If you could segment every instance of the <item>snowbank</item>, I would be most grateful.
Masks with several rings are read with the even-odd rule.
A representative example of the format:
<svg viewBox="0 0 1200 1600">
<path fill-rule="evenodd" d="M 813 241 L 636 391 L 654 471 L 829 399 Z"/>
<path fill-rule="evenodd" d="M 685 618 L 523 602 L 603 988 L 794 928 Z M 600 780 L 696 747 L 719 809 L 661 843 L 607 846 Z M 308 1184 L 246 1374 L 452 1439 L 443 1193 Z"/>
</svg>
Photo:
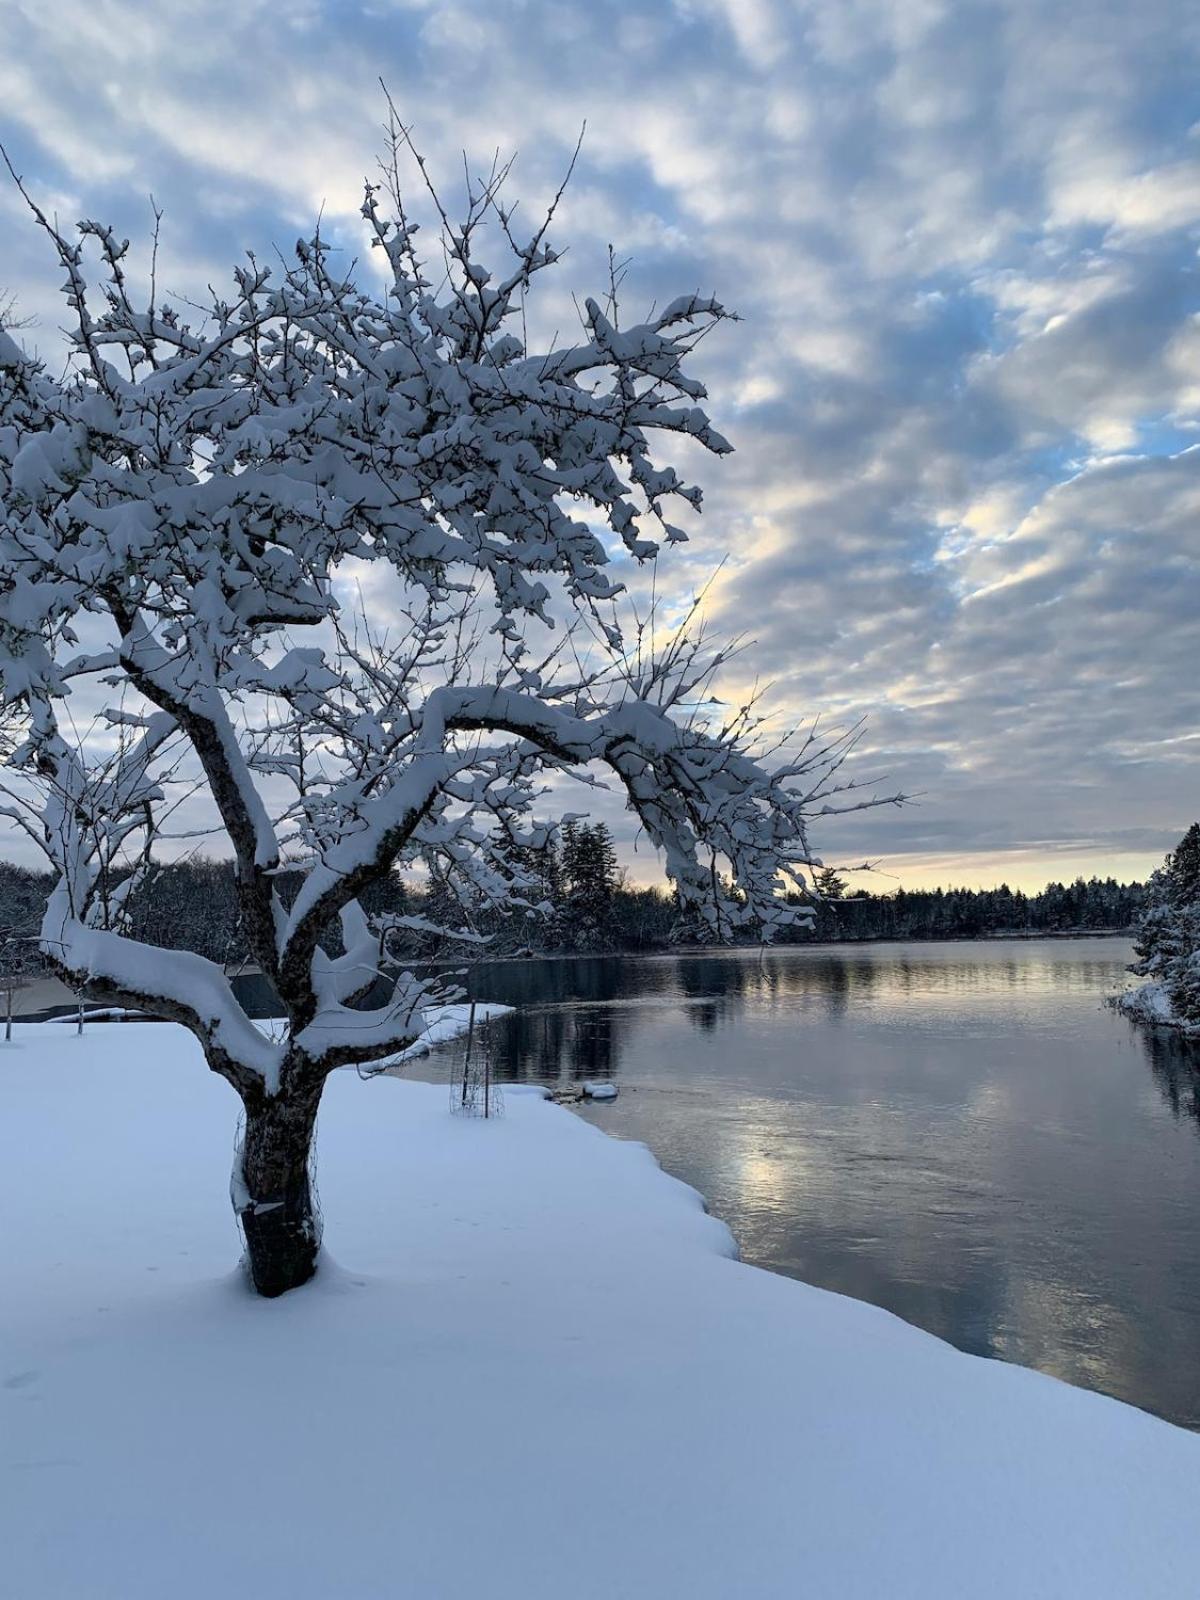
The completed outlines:
<svg viewBox="0 0 1200 1600">
<path fill-rule="evenodd" d="M 428 1055 L 432 1047 L 446 1043 L 467 1032 L 469 1026 L 471 1006 L 468 1002 L 429 1007 L 424 1012 L 426 1027 L 420 1036 L 404 1050 L 382 1058 L 374 1064 L 372 1070 L 398 1066 L 411 1060 Z M 284 1037 L 287 1027 L 285 1018 L 268 1018 L 255 1019 L 255 1025 L 267 1039 L 278 1041 Z M 477 1002 L 475 1008 L 477 1025 L 511 1011 L 511 1007 L 502 1004 Z M 52 1019 L 56 1022 L 75 1021 L 75 1017 Z M 345 1069 L 357 1073 L 356 1066 Z"/>
<path fill-rule="evenodd" d="M 1200 1439 L 1132 1409 L 1021 1369 L 967 1357 L 878 1310 L 735 1263 L 728 1233 L 640 1147 L 614 1141 L 536 1095 L 510 1094 L 502 1121 L 450 1118 L 445 1087 L 334 1074 L 320 1123 L 319 1180 L 332 1258 L 309 1288 L 274 1302 L 255 1301 L 230 1269 L 238 1248 L 225 1190 L 237 1102 L 179 1029 L 152 1024 L 88 1032 L 25 1026 L 20 1050 L 0 1051 L 0 1544 L 4 1593 L 30 1600 L 202 1600 L 254 1594 L 260 1600 L 735 1600 L 879 1600 L 1177 1597 L 1195 1590 L 1200 1531 L 1179 1492 L 1200 1470 Z"/>
<path fill-rule="evenodd" d="M 428 1055 L 431 1048 L 464 1033 L 468 1027 L 471 1008 L 470 1003 L 454 1003 L 431 1009 L 426 1012 L 427 1026 L 425 1031 L 412 1045 L 391 1059 L 396 1063 Z M 477 1002 L 475 1008 L 477 1024 L 507 1012 L 513 1008 L 501 1004 Z"/>
<path fill-rule="evenodd" d="M 1159 981 L 1151 981 L 1114 997 L 1113 1003 L 1119 1011 L 1140 1023 L 1173 1028 L 1186 1035 L 1200 1037 L 1200 1026 L 1178 1017 L 1175 1013 L 1166 986 Z"/>
</svg>

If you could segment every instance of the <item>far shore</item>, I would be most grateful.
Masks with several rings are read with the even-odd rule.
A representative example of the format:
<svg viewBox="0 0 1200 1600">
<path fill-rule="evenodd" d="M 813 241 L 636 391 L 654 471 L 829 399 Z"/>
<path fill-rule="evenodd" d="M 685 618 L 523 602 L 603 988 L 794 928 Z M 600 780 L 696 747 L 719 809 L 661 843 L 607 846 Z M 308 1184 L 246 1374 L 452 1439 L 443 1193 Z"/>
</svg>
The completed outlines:
<svg viewBox="0 0 1200 1600">
<path fill-rule="evenodd" d="M 740 953 L 754 954 L 816 948 L 834 950 L 873 945 L 919 945 L 1066 940 L 1132 939 L 1137 934 L 1134 928 L 1110 929 L 1017 930 L 955 935 L 884 935 L 847 939 L 814 939 L 772 944 L 743 943 L 728 945 L 706 944 L 681 944 L 650 948 L 604 948 L 588 951 L 523 950 L 477 956 L 470 960 L 458 957 L 412 959 L 415 966 L 477 967 L 492 964 L 545 960 L 559 962 L 616 959 L 723 956 Z M 237 966 L 236 975 L 256 975 L 257 967 Z"/>
<path fill-rule="evenodd" d="M 612 948 L 585 952 L 526 951 L 500 952 L 468 960 L 452 957 L 413 959 L 413 966 L 460 968 L 538 961 L 575 962 L 602 959 L 661 959 L 669 957 L 717 957 L 740 953 L 820 948 L 831 950 L 890 944 L 919 945 L 1061 940 L 1133 938 L 1136 929 L 1007 930 L 964 935 L 870 937 L 834 940 L 813 939 L 769 946 L 749 944 L 727 945 L 675 945 L 653 949 Z M 43 1020 L 75 1010 L 79 1003 L 78 996 L 56 977 L 46 975 L 13 990 L 12 1015 L 24 1021 Z M 260 977 L 260 969 L 252 963 L 227 963 L 226 970 L 231 979 Z"/>
</svg>

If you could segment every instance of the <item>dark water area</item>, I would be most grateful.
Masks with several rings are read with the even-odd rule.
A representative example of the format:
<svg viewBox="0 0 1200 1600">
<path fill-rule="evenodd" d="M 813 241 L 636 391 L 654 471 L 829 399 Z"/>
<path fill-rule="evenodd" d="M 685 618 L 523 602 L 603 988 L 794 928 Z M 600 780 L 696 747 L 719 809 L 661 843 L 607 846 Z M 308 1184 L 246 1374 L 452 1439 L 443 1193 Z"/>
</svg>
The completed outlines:
<svg viewBox="0 0 1200 1600">
<path fill-rule="evenodd" d="M 697 1187 L 737 1236 L 744 1260 L 880 1305 L 969 1352 L 1021 1363 L 1134 1403 L 1188 1426 L 1200 1428 L 1200 1050 L 1136 1028 L 1102 1004 L 1125 980 L 1128 942 L 1095 939 L 791 948 L 775 951 L 495 963 L 475 969 L 474 995 L 520 1008 L 486 1030 L 496 1077 L 565 1087 L 583 1078 L 611 1078 L 620 1098 L 582 1111 L 611 1134 L 646 1141 L 666 1169 Z M 453 1072 L 461 1044 L 435 1052 L 420 1076 Z"/>
</svg>

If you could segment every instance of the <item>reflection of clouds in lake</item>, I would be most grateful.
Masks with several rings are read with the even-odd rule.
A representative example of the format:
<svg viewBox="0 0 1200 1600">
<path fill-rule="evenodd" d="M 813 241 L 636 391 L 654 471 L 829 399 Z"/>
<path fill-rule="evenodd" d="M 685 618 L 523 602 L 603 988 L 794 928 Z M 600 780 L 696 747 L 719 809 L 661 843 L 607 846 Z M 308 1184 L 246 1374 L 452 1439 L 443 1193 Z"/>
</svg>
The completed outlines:
<svg viewBox="0 0 1200 1600">
<path fill-rule="evenodd" d="M 1068 1282 L 1009 1275 L 1001 1319 L 995 1333 L 995 1353 L 1001 1358 L 1017 1361 L 1070 1383 L 1110 1393 L 1131 1393 L 1145 1354 L 1135 1324 L 1116 1307 Z"/>
<path fill-rule="evenodd" d="M 977 1087 L 970 1097 L 966 1110 L 972 1121 L 983 1123 L 994 1121 L 1011 1121 L 1016 1110 L 1012 1088 L 1002 1082 L 992 1081 Z"/>
<path fill-rule="evenodd" d="M 878 1304 L 977 1355 L 1001 1355 L 1145 1404 L 1179 1420 L 1200 1421 L 1200 1146 L 1197 1083 L 1178 1040 L 1149 1040 L 1101 1004 L 1122 981 L 1127 944 L 1045 943 L 884 946 L 677 954 L 648 960 L 509 963 L 479 995 L 526 1007 L 496 1027 L 497 1074 L 562 1084 L 610 1073 L 622 1086 L 618 1101 L 584 1114 L 606 1130 L 649 1143 L 666 1167 L 699 1189 L 737 1237 L 745 1260 Z"/>
<path fill-rule="evenodd" d="M 913 1135 L 912 1124 L 889 1107 L 878 1103 L 848 1107 L 835 1122 L 814 1130 L 795 1123 L 755 1123 L 739 1140 L 724 1129 L 720 1161 L 731 1169 L 727 1200 L 734 1201 L 744 1257 L 769 1260 L 795 1275 L 880 1305 L 975 1354 L 1019 1362 L 1073 1383 L 1115 1394 L 1136 1395 L 1153 1382 L 1139 1329 L 1129 1315 L 1070 1276 L 1088 1268 L 1068 1261 L 1061 1277 L 1049 1276 L 1045 1259 L 1030 1273 L 1019 1203 L 1013 1204 L 1001 1161 L 967 1179 L 952 1159 L 945 1161 Z M 1010 1096 L 1000 1091 L 979 1096 L 972 1111 L 1007 1122 L 1014 1107 Z M 987 1238 L 980 1238 L 979 1219 L 985 1213 L 992 1219 Z"/>
<path fill-rule="evenodd" d="M 785 1174 L 783 1166 L 778 1155 L 750 1150 L 740 1156 L 738 1180 L 742 1189 L 761 1201 L 778 1204 L 780 1198 L 781 1185 Z M 786 1173 L 791 1188 L 795 1172 L 795 1164 L 790 1164 Z"/>
</svg>

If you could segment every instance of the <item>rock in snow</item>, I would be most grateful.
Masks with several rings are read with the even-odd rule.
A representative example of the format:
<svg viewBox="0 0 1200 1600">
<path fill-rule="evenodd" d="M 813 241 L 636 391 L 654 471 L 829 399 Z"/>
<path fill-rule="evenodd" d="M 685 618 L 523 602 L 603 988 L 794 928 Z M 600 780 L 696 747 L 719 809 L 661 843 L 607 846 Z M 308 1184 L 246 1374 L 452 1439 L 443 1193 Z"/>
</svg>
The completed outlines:
<svg viewBox="0 0 1200 1600">
<path fill-rule="evenodd" d="M 26 1600 L 199 1600 L 254 1594 L 257 1600 L 734 1600 L 941 1600 L 1146 1600 L 1195 1592 L 1200 1533 L 1185 1496 L 1200 1467 L 1200 1439 L 1138 1411 L 1021 1369 L 966 1356 L 879 1310 L 734 1262 L 728 1232 L 639 1146 L 613 1140 L 535 1094 L 514 1094 L 498 1122 L 450 1117 L 445 1087 L 334 1073 L 320 1118 L 318 1183 L 328 1208 L 327 1261 L 311 1286 L 271 1303 L 254 1299 L 231 1269 L 238 1247 L 226 1191 L 237 1104 L 186 1034 L 164 1023 L 117 1029 L 20 1028 L 23 1049 L 0 1053 L 0 1565 L 3 1593 Z"/>
</svg>

